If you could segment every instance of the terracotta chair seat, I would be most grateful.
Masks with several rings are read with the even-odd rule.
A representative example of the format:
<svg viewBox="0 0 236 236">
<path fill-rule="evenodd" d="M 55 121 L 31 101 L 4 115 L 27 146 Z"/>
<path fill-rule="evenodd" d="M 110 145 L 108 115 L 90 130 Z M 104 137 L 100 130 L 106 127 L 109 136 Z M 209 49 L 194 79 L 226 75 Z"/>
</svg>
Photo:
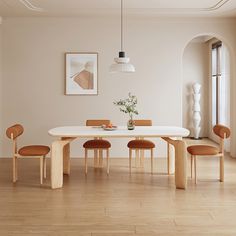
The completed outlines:
<svg viewBox="0 0 236 236">
<path fill-rule="evenodd" d="M 111 145 L 109 141 L 105 140 L 90 140 L 86 141 L 83 145 L 84 148 L 89 149 L 107 149 L 111 147 Z"/>
<path fill-rule="evenodd" d="M 212 146 L 204 145 L 195 145 L 193 146 L 189 146 L 187 149 L 188 152 L 192 155 L 215 155 L 219 153 L 219 152 L 218 148 Z"/>
<path fill-rule="evenodd" d="M 155 144 L 152 142 L 148 140 L 132 140 L 130 141 L 129 141 L 128 145 L 127 143 L 128 148 L 135 149 L 150 149 L 155 148 Z"/>
<path fill-rule="evenodd" d="M 50 148 L 48 146 L 40 145 L 31 145 L 29 146 L 25 146 L 19 149 L 18 153 L 22 156 L 43 156 L 47 155 L 50 151 Z"/>
</svg>

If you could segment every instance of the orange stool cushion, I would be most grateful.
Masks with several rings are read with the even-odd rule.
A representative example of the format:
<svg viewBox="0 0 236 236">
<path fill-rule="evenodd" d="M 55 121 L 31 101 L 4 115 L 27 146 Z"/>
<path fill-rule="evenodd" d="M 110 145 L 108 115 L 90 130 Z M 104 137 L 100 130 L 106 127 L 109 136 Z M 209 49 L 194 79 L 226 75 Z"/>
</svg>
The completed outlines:
<svg viewBox="0 0 236 236">
<path fill-rule="evenodd" d="M 107 149 L 111 147 L 111 145 L 109 141 L 105 140 L 90 140 L 86 141 L 83 145 L 84 148 L 95 149 Z"/>
<path fill-rule="evenodd" d="M 133 140 L 131 141 L 127 144 L 128 148 L 137 149 L 150 149 L 155 148 L 155 144 L 152 142 L 148 140 Z"/>
<path fill-rule="evenodd" d="M 31 145 L 29 146 L 25 146 L 19 149 L 18 153 L 22 156 L 43 156 L 47 155 L 50 151 L 50 148 L 48 146 L 40 145 Z"/>
<path fill-rule="evenodd" d="M 215 155 L 219 153 L 219 152 L 218 148 L 212 146 L 204 145 L 195 145 L 187 147 L 187 151 L 192 155 Z"/>
</svg>

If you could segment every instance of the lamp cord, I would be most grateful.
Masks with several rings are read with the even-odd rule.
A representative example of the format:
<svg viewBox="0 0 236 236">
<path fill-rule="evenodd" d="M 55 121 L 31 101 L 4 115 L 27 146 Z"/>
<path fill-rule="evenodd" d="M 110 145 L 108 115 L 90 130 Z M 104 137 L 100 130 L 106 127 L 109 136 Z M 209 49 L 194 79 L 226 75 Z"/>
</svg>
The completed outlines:
<svg viewBox="0 0 236 236">
<path fill-rule="evenodd" d="M 123 51 L 123 35 L 124 37 L 123 28 L 123 0 L 121 0 L 121 51 Z"/>
</svg>

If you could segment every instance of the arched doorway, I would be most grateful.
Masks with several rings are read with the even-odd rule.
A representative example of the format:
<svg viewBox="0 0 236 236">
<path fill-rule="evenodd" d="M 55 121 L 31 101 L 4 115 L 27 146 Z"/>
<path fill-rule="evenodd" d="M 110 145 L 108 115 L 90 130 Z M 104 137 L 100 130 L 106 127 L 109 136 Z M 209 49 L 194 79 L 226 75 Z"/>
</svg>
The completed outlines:
<svg viewBox="0 0 236 236">
<path fill-rule="evenodd" d="M 231 74 L 230 65 L 230 55 L 228 47 L 223 40 L 218 37 L 210 35 L 202 35 L 196 37 L 189 41 L 184 50 L 183 55 L 183 66 L 182 103 L 183 111 L 182 109 L 183 126 L 191 130 L 191 136 L 193 136 L 193 92 L 192 87 L 195 82 L 201 84 L 201 98 L 200 102 L 201 112 L 201 120 L 200 127 L 201 125 L 200 137 L 207 137 L 217 142 L 216 136 L 212 133 L 212 127 L 217 123 L 224 124 L 231 127 L 230 93 Z M 230 141 L 227 141 L 225 147 L 228 152 L 230 151 Z"/>
</svg>

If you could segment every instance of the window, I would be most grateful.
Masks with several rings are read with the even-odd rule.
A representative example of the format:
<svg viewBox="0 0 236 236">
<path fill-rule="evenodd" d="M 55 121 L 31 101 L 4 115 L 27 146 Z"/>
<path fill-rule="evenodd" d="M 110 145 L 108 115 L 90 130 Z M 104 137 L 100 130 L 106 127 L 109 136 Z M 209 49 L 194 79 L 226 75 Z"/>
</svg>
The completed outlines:
<svg viewBox="0 0 236 236">
<path fill-rule="evenodd" d="M 220 114 L 221 104 L 220 104 L 222 92 L 221 90 L 223 89 L 222 84 L 221 78 L 222 76 L 222 63 L 221 59 L 222 51 L 222 43 L 221 41 L 217 41 L 219 42 L 213 44 L 212 47 L 212 93 L 212 124 L 213 126 L 216 124 L 220 123 Z"/>
<path fill-rule="evenodd" d="M 212 94 L 211 92 L 212 100 L 211 98 L 212 111 L 211 109 L 212 117 L 212 127 L 216 124 L 222 124 L 230 127 L 230 57 L 229 52 L 226 46 L 220 41 L 218 41 L 212 45 L 211 52 L 212 56 L 211 61 L 211 68 L 212 66 L 211 75 L 211 88 Z M 230 140 L 225 140 L 225 150 L 228 151 L 230 150 Z M 213 133 L 210 133 L 210 138 L 217 142 L 218 139 L 215 137 Z"/>
</svg>

